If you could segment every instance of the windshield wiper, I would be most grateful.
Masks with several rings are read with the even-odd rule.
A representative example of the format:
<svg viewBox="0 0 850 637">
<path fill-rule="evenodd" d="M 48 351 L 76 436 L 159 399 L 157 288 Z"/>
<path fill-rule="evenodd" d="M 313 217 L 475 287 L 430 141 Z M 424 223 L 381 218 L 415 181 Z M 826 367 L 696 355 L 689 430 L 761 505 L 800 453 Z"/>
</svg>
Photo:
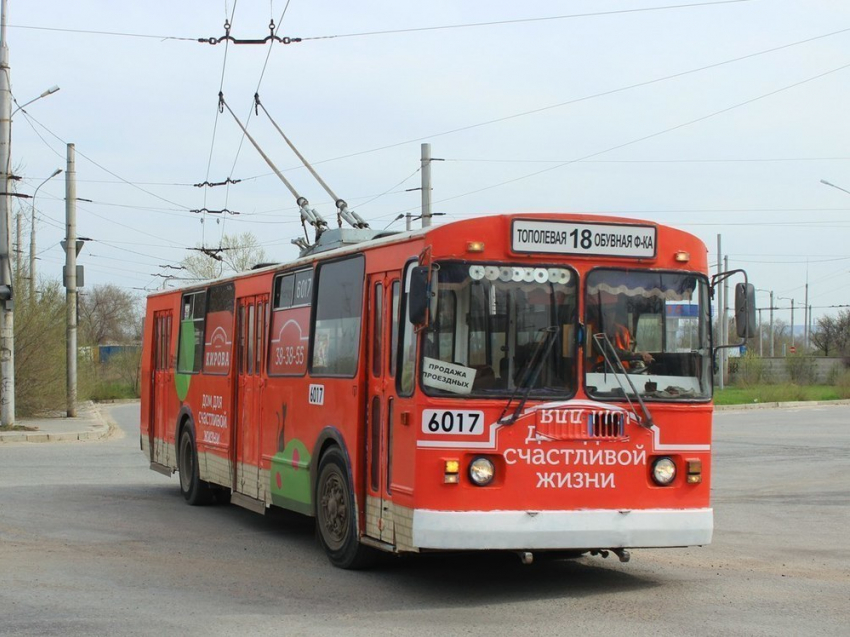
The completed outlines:
<svg viewBox="0 0 850 637">
<path fill-rule="evenodd" d="M 544 335 L 538 343 L 532 355 L 522 369 L 519 382 L 510 397 L 498 420 L 500 424 L 513 425 L 519 417 L 531 391 L 537 381 L 543 366 L 555 342 L 558 331 L 557 326 L 548 326 L 540 330 Z M 509 417 L 505 417 L 512 403 L 520 391 L 522 391 L 522 397 L 515 410 Z"/>
<path fill-rule="evenodd" d="M 625 378 L 640 406 L 645 418 L 646 424 L 639 418 L 637 418 L 639 424 L 646 428 L 651 428 L 654 424 L 651 414 L 645 404 L 630 377 L 625 369 L 616 349 L 608 337 L 604 332 L 600 332 L 593 335 L 593 338 L 604 359 L 606 370 L 610 367 L 633 413 L 637 416 L 637 414 L 628 393 L 621 380 L 621 376 Z M 615 364 L 611 362 L 612 357 Z"/>
</svg>

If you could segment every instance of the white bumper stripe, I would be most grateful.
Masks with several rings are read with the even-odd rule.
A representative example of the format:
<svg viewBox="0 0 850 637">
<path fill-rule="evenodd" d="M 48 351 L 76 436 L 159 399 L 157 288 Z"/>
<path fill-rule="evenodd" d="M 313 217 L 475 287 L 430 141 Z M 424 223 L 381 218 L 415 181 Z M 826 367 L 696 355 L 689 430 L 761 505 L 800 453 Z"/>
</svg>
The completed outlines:
<svg viewBox="0 0 850 637">
<path fill-rule="evenodd" d="M 509 511 L 479 512 L 451 512 L 416 509 L 413 514 L 413 545 L 422 549 L 568 549 L 661 547 L 704 545 L 711 543 L 713 527 L 713 510 L 709 508 L 685 510 L 602 510 L 525 512 Z"/>
</svg>

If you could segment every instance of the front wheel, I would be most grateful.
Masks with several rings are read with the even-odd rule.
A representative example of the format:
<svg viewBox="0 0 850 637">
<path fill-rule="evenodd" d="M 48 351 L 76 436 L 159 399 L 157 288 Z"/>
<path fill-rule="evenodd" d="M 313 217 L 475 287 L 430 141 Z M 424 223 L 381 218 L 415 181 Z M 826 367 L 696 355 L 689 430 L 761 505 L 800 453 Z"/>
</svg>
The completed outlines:
<svg viewBox="0 0 850 637">
<path fill-rule="evenodd" d="M 178 450 L 178 467 L 181 492 L 185 500 L 191 505 L 199 505 L 208 504 L 212 499 L 212 491 L 208 483 L 200 480 L 199 475 L 196 449 L 193 428 L 191 423 L 185 426 L 181 434 Z"/>
<path fill-rule="evenodd" d="M 374 562 L 376 555 L 375 550 L 361 544 L 358 539 L 355 508 L 353 494 L 348 480 L 345 459 L 339 448 L 333 448 L 322 456 L 319 466 L 315 495 L 317 533 L 321 544 L 333 566 L 345 569 L 360 569 L 368 567 Z"/>
</svg>

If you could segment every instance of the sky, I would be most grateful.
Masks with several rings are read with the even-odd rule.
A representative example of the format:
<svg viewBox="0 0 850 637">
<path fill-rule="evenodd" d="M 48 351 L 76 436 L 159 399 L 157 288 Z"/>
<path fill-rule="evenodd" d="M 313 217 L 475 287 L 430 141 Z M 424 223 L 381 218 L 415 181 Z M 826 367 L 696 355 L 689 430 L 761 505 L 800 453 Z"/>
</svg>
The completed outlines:
<svg viewBox="0 0 850 637">
<path fill-rule="evenodd" d="M 272 117 L 335 192 L 375 228 L 404 229 L 398 215 L 419 210 L 420 144 L 432 144 L 435 223 L 508 212 L 584 212 L 651 220 L 688 230 L 705 241 L 716 264 L 718 234 L 730 268 L 745 268 L 759 292 L 758 307 L 767 308 L 772 290 L 777 319 L 789 323 L 792 298 L 800 326 L 807 282 L 814 319 L 850 305 L 850 193 L 820 183 L 823 179 L 850 191 L 850 3 L 840 0 L 534 0 L 523 3 L 489 0 L 409 2 L 398 0 L 197 0 L 126 2 L 99 0 L 8 0 L 7 31 L 13 96 L 21 106 L 55 84 L 62 88 L 13 115 L 12 164 L 20 177 L 16 191 L 30 195 L 56 168 L 65 168 L 66 144 L 75 144 L 78 198 L 78 236 L 90 237 L 79 257 L 87 287 L 110 282 L 139 294 L 159 288 L 193 246 L 218 247 L 223 234 L 253 232 L 271 260 L 284 262 L 298 255 L 290 240 L 303 235 L 293 197 L 249 143 L 228 111 L 219 112 L 218 91 L 295 188 L 328 220 L 336 216 L 332 200 L 302 167 L 264 115 L 251 112 L 255 91 Z M 61 278 L 65 174 L 43 183 L 36 196 L 38 276 Z M 268 37 L 272 19 L 279 38 L 303 38 L 300 42 L 254 45 L 197 41 L 225 36 L 225 20 L 234 39 Z M 212 188 L 193 185 L 229 179 L 240 182 Z M 14 199 L 28 216 L 32 199 Z M 192 212 L 203 209 L 235 211 L 239 215 Z"/>
</svg>

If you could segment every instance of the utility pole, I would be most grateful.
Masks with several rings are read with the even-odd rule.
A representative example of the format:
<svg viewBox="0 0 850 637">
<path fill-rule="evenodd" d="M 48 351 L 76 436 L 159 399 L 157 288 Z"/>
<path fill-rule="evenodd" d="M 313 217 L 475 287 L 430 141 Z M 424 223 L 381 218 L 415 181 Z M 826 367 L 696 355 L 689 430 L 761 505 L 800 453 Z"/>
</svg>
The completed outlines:
<svg viewBox="0 0 850 637">
<path fill-rule="evenodd" d="M 774 357 L 774 293 L 772 290 L 770 293 L 770 312 L 769 316 L 770 324 L 770 334 L 769 353 L 770 357 Z"/>
<path fill-rule="evenodd" d="M 15 213 L 16 231 L 16 237 L 14 247 L 15 262 L 14 277 L 13 281 L 20 282 L 21 269 L 21 258 L 22 250 L 21 246 L 22 236 L 22 221 L 20 209 Z"/>
<path fill-rule="evenodd" d="M 720 346 L 725 345 L 725 341 L 723 327 L 723 321 L 721 317 L 723 313 L 721 309 L 723 302 L 723 286 L 717 288 L 718 299 L 717 300 L 717 338 Z M 718 381 L 718 389 L 724 389 L 724 380 L 725 360 L 726 350 L 721 348 L 718 351 L 720 373 Z M 722 272 L 722 258 L 721 235 L 717 234 L 717 276 L 719 277 Z"/>
<path fill-rule="evenodd" d="M 0 425 L 9 426 L 14 424 L 15 416 L 14 332 L 14 312 L 11 267 L 11 237 L 10 233 L 11 217 L 11 97 L 9 55 L 6 32 L 7 0 L 0 0 L 0 160 L 2 169 L 0 203 L 0 303 L 2 307 L 0 311 Z"/>
<path fill-rule="evenodd" d="M 808 355 L 809 347 L 809 328 L 811 320 L 810 311 L 810 307 L 808 301 L 808 280 L 805 286 L 804 316 L 805 320 L 804 335 L 804 353 Z"/>
<path fill-rule="evenodd" d="M 794 347 L 794 299 L 791 299 L 791 347 Z"/>
<path fill-rule="evenodd" d="M 423 228 L 430 227 L 431 225 L 431 147 L 430 143 L 421 143 L 421 184 L 422 218 L 421 222 Z"/>
<path fill-rule="evenodd" d="M 763 346 L 762 323 L 762 309 L 758 307 L 758 327 L 759 349 L 759 356 L 763 358 Z"/>
<path fill-rule="evenodd" d="M 724 344 L 729 344 L 729 323 L 728 319 L 729 289 L 729 280 L 727 276 L 723 283 L 723 318 Z M 728 354 L 724 354 L 722 371 L 724 379 L 728 379 Z M 724 271 L 729 272 L 728 256 L 724 256 Z M 728 350 L 723 351 L 728 352 Z"/>
<path fill-rule="evenodd" d="M 67 144 L 66 190 L 66 263 L 65 270 L 66 304 L 66 350 L 67 372 L 66 394 L 67 400 L 67 417 L 76 417 L 77 385 L 77 288 L 76 265 L 77 248 L 76 229 L 76 194 L 75 149 L 74 144 Z"/>
<path fill-rule="evenodd" d="M 29 266 L 30 278 L 29 283 L 30 299 L 35 299 L 36 271 L 36 210 L 35 206 L 36 198 L 39 189 L 51 179 L 61 173 L 62 169 L 56 169 L 52 174 L 39 184 L 34 193 L 31 201 L 32 205 L 31 216 L 31 230 L 29 254 Z"/>
</svg>

